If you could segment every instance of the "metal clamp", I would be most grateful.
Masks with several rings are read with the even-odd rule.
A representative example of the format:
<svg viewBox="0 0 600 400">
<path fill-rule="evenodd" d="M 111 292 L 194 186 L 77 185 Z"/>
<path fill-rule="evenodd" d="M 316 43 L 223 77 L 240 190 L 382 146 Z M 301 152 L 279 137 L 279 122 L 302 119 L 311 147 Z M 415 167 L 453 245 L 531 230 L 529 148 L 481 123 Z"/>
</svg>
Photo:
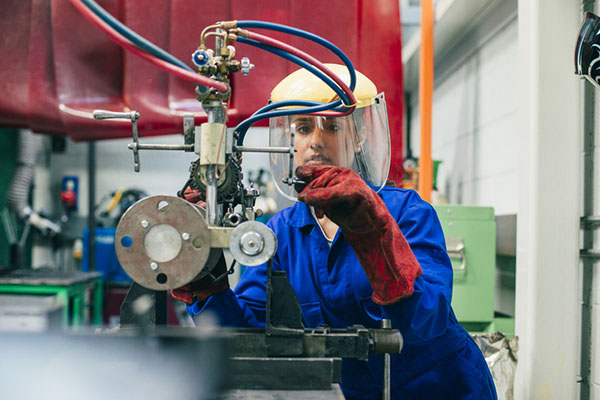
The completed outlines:
<svg viewBox="0 0 600 400">
<path fill-rule="evenodd" d="M 94 110 L 93 115 L 94 119 L 98 120 L 111 119 L 120 119 L 122 118 L 131 120 L 132 126 L 132 134 L 134 142 L 128 146 L 133 152 L 134 156 L 134 171 L 139 173 L 140 169 L 139 148 L 139 137 L 138 132 L 137 121 L 140 117 L 140 115 L 137 111 L 125 112 L 114 112 L 103 110 Z"/>
<path fill-rule="evenodd" d="M 446 238 L 446 244 L 447 252 L 450 258 L 453 259 L 461 260 L 461 265 L 457 268 L 452 267 L 454 271 L 462 271 L 466 269 L 466 259 L 464 254 L 464 250 L 465 246 L 461 239 L 455 238 Z"/>
</svg>

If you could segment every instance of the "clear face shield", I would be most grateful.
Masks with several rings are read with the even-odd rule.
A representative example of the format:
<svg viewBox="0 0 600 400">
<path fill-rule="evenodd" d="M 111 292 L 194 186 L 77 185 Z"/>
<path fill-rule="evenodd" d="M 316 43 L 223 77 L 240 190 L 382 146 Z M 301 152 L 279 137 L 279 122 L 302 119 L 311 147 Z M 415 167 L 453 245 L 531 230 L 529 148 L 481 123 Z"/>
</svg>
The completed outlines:
<svg viewBox="0 0 600 400">
<path fill-rule="evenodd" d="M 326 165 L 346 167 L 352 169 L 377 191 L 381 189 L 387 180 L 390 163 L 390 139 L 386 108 L 383 94 L 379 94 L 370 101 L 370 105 L 356 109 L 353 114 L 341 117 L 329 117 L 306 115 L 295 115 L 270 118 L 270 146 L 279 147 L 290 147 L 293 141 L 295 152 L 290 167 L 290 156 L 286 153 L 271 153 L 270 160 L 272 174 L 277 188 L 288 199 L 297 200 L 297 193 L 292 185 L 287 185 L 283 180 L 290 177 L 290 171 L 294 172 L 296 167 L 306 165 Z"/>
</svg>

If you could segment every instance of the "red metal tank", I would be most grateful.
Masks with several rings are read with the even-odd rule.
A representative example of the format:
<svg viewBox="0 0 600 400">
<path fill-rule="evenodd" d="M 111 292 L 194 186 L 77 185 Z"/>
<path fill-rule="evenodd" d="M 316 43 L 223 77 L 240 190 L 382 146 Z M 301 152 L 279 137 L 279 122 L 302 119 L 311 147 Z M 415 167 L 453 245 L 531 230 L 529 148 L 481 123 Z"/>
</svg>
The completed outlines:
<svg viewBox="0 0 600 400">
<path fill-rule="evenodd" d="M 35 132 L 68 136 L 75 141 L 98 140 L 131 136 L 130 123 L 112 120 L 94 121 L 91 114 L 94 109 L 117 111 L 136 110 L 140 112 L 139 129 L 141 136 L 181 133 L 183 112 L 190 111 L 196 113 L 196 123 L 202 123 L 206 117 L 195 97 L 193 84 L 170 75 L 120 48 L 88 21 L 67 0 L 3 0 L 0 4 L 0 35 L 1 39 L 0 126 L 27 127 Z M 99 4 L 136 32 L 191 65 L 190 56 L 199 44 L 200 33 L 205 26 L 224 20 L 259 20 L 280 23 L 309 31 L 328 39 L 344 51 L 359 70 L 369 76 L 386 95 L 392 140 L 392 158 L 391 179 L 401 182 L 402 160 L 403 94 L 401 53 L 401 26 L 398 0 L 264 0 L 256 1 L 234 0 L 219 0 L 196 2 L 188 0 L 98 0 Z M 247 78 L 235 73 L 232 80 L 233 91 L 228 125 L 233 125 L 247 117 L 267 102 L 271 87 L 298 66 L 258 49 L 235 42 L 238 58 L 249 57 L 255 68 Z M 267 34 L 305 50 L 324 62 L 339 62 L 336 57 L 323 48 L 299 38 L 273 32 Z"/>
</svg>

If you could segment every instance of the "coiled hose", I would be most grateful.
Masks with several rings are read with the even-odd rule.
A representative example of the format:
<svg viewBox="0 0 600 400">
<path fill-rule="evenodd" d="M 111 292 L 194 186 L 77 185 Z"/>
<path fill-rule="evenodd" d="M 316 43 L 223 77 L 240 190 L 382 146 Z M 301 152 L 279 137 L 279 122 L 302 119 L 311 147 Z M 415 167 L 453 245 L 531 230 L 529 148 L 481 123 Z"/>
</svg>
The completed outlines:
<svg viewBox="0 0 600 400">
<path fill-rule="evenodd" d="M 31 209 L 28 203 L 29 192 L 33 181 L 35 161 L 37 146 L 36 136 L 29 130 L 20 130 L 19 135 L 18 152 L 15 171 L 7 196 L 7 206 L 9 210 L 16 214 L 19 219 L 24 219 L 30 217 Z"/>
<path fill-rule="evenodd" d="M 29 193 L 31 186 L 33 182 L 35 161 L 37 150 L 37 140 L 33 133 L 29 130 L 21 130 L 19 133 L 19 147 L 16 162 L 16 167 L 12 182 L 7 195 L 7 207 L 11 211 L 21 220 L 23 220 L 35 227 L 44 235 L 48 234 L 52 235 L 60 233 L 62 229 L 59 225 L 41 216 L 32 209 L 28 203 Z"/>
</svg>

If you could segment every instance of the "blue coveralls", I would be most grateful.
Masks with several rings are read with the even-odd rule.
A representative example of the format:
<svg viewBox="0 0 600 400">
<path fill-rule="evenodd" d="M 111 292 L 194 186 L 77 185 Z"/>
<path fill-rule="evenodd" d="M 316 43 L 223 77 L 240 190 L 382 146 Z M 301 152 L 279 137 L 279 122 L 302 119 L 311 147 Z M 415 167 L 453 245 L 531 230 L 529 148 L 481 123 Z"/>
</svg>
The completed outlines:
<svg viewBox="0 0 600 400">
<path fill-rule="evenodd" d="M 267 224 L 278 237 L 278 250 L 273 262 L 273 270 L 284 269 L 301 305 L 304 325 L 309 328 L 325 324 L 333 328 L 343 328 L 357 324 L 370 328 L 379 328 L 381 318 L 391 319 L 393 328 L 399 329 L 404 339 L 404 346 L 400 354 L 391 357 L 392 395 L 393 399 L 495 399 L 496 395 L 493 381 L 481 352 L 469 335 L 457 322 L 450 305 L 452 289 L 452 267 L 445 248 L 445 241 L 437 215 L 432 207 L 411 190 L 384 187 L 379 194 L 399 226 L 422 268 L 424 274 L 416 280 L 413 295 L 392 305 L 381 306 L 371 301 L 372 289 L 363 270 L 352 249 L 339 229 L 330 248 L 308 206 L 300 202 L 276 214 Z M 255 327 L 264 326 L 265 312 L 266 266 L 247 268 L 235 291 L 229 290 L 213 295 L 202 308 L 197 303 L 187 307 L 192 317 L 208 309 L 217 314 L 224 326 Z M 341 386 L 347 399 L 381 399 L 383 356 L 372 354 L 367 362 L 354 359 L 343 359 Z"/>
</svg>

